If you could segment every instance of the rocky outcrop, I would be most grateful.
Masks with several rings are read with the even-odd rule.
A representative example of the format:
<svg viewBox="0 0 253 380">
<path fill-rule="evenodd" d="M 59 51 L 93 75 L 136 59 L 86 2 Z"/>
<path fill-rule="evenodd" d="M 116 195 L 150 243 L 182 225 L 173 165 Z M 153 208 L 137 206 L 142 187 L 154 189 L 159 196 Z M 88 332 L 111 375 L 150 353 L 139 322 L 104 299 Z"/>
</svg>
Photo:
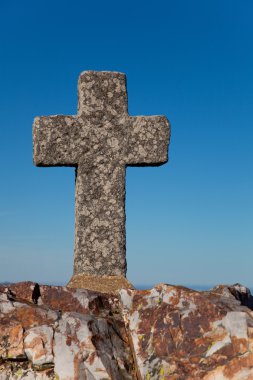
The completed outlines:
<svg viewBox="0 0 253 380">
<path fill-rule="evenodd" d="M 145 380 L 212 380 L 240 380 L 253 379 L 253 325 L 252 298 L 248 289 L 238 284 L 233 286 L 219 286 L 207 292 L 198 292 L 190 289 L 162 284 L 150 290 L 141 291 L 129 289 L 122 289 L 117 296 L 79 289 L 51 286 L 40 286 L 40 297 L 37 304 L 32 303 L 32 294 L 35 284 L 27 282 L 0 287 L 0 380 L 14 379 L 41 380 L 53 379 L 64 380 Z"/>
<path fill-rule="evenodd" d="M 120 312 L 119 301 L 115 296 L 109 296 L 84 290 L 73 290 L 62 287 L 40 286 L 41 297 L 36 306 L 31 302 L 32 292 L 34 287 L 34 283 L 21 283 L 13 285 L 9 288 L 0 288 L 0 380 L 11 379 L 58 379 L 63 380 L 92 379 L 134 379 L 134 366 L 132 354 L 129 346 L 125 328 Z"/>
<path fill-rule="evenodd" d="M 241 295 L 245 294 L 246 288 L 238 286 L 233 288 L 223 287 L 218 287 L 208 292 L 198 292 L 182 287 L 169 286 L 162 284 L 151 290 L 139 292 L 128 290 L 121 290 L 121 297 L 125 306 L 124 315 L 126 325 L 132 340 L 133 349 L 140 379 L 168 379 L 172 380 L 191 379 L 219 380 L 224 379 L 253 379 L 253 314 L 251 310 L 242 305 L 231 293 L 236 290 Z"/>
</svg>

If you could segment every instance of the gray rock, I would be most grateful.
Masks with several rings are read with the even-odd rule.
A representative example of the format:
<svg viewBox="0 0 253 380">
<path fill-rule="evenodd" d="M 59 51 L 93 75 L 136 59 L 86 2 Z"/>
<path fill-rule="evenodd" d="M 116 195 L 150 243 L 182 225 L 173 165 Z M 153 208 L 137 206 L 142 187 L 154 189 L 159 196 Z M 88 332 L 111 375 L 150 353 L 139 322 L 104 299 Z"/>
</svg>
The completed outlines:
<svg viewBox="0 0 253 380">
<path fill-rule="evenodd" d="M 75 253 L 74 274 L 81 274 L 107 276 L 114 276 L 126 275 L 125 238 L 125 171 L 127 165 L 160 165 L 167 162 L 170 131 L 168 119 L 163 116 L 142 116 L 132 117 L 128 115 L 127 104 L 126 78 L 124 74 L 115 72 L 103 72 L 87 71 L 80 75 L 78 87 L 78 114 L 74 116 L 64 116 L 60 115 L 35 118 L 33 126 L 34 161 L 37 166 L 72 166 L 76 168 Z"/>
</svg>

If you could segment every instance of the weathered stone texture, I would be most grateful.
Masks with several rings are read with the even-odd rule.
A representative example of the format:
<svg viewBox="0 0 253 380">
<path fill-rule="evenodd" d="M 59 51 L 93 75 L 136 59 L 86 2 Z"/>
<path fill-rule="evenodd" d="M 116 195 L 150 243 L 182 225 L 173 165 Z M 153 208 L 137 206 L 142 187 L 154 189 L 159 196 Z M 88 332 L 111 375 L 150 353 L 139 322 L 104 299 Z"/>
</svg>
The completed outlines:
<svg viewBox="0 0 253 380">
<path fill-rule="evenodd" d="M 178 380 L 196 380 L 200 379 L 211 380 L 248 380 L 253 379 L 253 312 L 236 300 L 232 294 L 235 290 L 244 297 L 243 287 L 232 287 L 220 286 L 208 292 L 198 292 L 182 287 L 178 287 L 162 284 L 149 291 L 121 290 L 121 299 L 124 310 L 125 322 L 131 338 L 140 379 L 159 380 L 163 379 Z"/>
<path fill-rule="evenodd" d="M 102 72 L 88 71 L 81 74 L 78 86 L 78 114 L 74 116 L 49 116 L 36 118 L 33 125 L 34 161 L 37 166 L 76 166 L 75 254 L 74 274 L 103 275 L 125 276 L 126 270 L 125 243 L 125 171 L 127 165 L 160 165 L 166 162 L 168 158 L 168 146 L 170 133 L 168 119 L 163 116 L 142 116 L 132 117 L 128 115 L 127 106 L 126 78 L 124 74 L 113 72 Z"/>
<path fill-rule="evenodd" d="M 253 326 L 252 297 L 248 289 L 238 284 L 234 286 L 219 286 L 207 292 L 198 292 L 190 289 L 162 284 L 150 290 L 142 291 L 126 289 L 120 291 L 119 297 L 89 291 L 82 289 L 68 289 L 64 287 L 40 286 L 41 298 L 38 305 L 31 304 L 33 283 L 19 283 L 10 286 L 12 293 L 17 293 L 11 302 L 8 298 L 7 288 L 0 286 L 0 380 L 50 380 L 202 380 L 253 380 Z M 249 304 L 251 308 L 243 306 Z"/>
<path fill-rule="evenodd" d="M 133 285 L 123 276 L 94 276 L 83 274 L 77 274 L 73 275 L 71 279 L 67 285 L 67 287 L 71 288 L 82 289 L 87 289 L 103 293 L 112 294 L 118 294 L 119 289 L 125 288 L 134 289 Z"/>
<path fill-rule="evenodd" d="M 0 380 L 16 380 L 27 379 L 46 380 L 50 379 L 59 380 L 131 380 L 135 378 L 133 361 L 123 320 L 119 310 L 119 302 L 117 298 L 93 292 L 89 292 L 83 289 L 74 290 L 63 287 L 40 286 L 41 296 L 40 302 L 36 306 L 31 302 L 34 283 L 19 283 L 11 286 L 11 290 L 16 293 L 15 301 L 9 301 L 7 295 L 7 288 L 0 286 Z"/>
<path fill-rule="evenodd" d="M 33 364 L 37 366 L 54 362 L 52 346 L 54 332 L 53 328 L 46 325 L 40 325 L 42 326 L 34 327 L 30 328 L 25 334 L 24 339 L 24 350 L 27 357 Z"/>
</svg>

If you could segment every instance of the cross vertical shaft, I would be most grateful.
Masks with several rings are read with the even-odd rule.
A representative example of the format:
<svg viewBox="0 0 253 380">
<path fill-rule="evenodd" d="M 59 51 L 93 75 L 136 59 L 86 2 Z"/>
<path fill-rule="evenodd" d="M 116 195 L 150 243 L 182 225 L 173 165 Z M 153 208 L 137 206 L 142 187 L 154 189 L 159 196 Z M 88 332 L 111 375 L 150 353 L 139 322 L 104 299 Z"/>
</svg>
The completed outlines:
<svg viewBox="0 0 253 380">
<path fill-rule="evenodd" d="M 125 169 L 124 165 L 116 165 L 113 163 L 99 164 L 86 170 L 81 166 L 77 168 L 76 185 L 76 207 L 75 250 L 74 273 L 78 274 L 83 273 L 95 275 L 97 272 L 101 275 L 125 275 L 126 270 L 125 247 Z M 80 252 L 85 253 L 80 256 Z"/>
</svg>

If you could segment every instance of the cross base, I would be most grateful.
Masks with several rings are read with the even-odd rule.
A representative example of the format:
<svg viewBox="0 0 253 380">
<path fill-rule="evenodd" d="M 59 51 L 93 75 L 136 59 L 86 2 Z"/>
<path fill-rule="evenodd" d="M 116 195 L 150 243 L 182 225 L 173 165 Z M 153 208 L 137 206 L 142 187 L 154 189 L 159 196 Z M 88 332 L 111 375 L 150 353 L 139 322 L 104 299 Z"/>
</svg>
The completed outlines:
<svg viewBox="0 0 253 380">
<path fill-rule="evenodd" d="M 123 276 L 96 276 L 84 274 L 74 274 L 67 285 L 67 287 L 72 288 L 86 289 L 102 293 L 117 294 L 117 291 L 121 289 L 134 289 L 133 285 Z"/>
</svg>

